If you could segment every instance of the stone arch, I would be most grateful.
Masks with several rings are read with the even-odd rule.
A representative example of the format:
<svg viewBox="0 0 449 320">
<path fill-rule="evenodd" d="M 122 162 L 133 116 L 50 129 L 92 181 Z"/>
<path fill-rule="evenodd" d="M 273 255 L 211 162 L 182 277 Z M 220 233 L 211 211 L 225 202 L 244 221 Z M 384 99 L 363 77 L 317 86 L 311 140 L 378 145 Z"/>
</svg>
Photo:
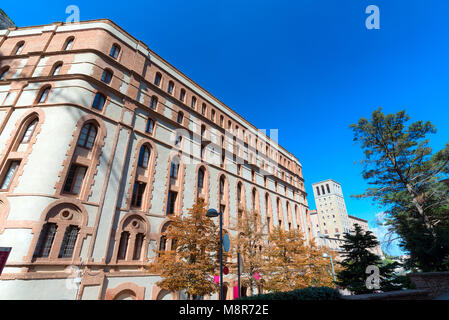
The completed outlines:
<svg viewBox="0 0 449 320">
<path fill-rule="evenodd" d="M 134 300 L 144 300 L 145 288 L 146 287 L 140 287 L 135 284 L 131 282 L 126 282 L 119 285 L 114 288 L 107 289 L 105 295 L 105 300 L 116 300 L 119 298 L 124 299 L 122 298 L 129 297 Z"/>
</svg>

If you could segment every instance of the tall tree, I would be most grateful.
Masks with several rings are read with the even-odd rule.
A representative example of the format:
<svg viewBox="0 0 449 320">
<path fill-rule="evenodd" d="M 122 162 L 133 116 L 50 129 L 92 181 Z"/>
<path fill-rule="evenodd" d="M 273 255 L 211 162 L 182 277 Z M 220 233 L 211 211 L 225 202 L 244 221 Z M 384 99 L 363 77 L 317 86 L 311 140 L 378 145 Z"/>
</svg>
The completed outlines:
<svg viewBox="0 0 449 320">
<path fill-rule="evenodd" d="M 266 264 L 263 275 L 265 280 L 265 288 L 269 291 L 290 291 L 296 289 L 305 288 L 311 286 L 325 286 L 332 283 L 332 276 L 330 269 L 329 261 L 323 257 L 323 251 L 312 244 L 311 246 L 306 244 L 300 231 L 294 229 L 286 231 L 277 226 L 269 235 L 267 244 L 265 248 Z"/>
<path fill-rule="evenodd" d="M 160 288 L 174 292 L 183 290 L 190 296 L 203 296 L 216 292 L 218 288 L 214 280 L 214 276 L 219 268 L 218 264 L 217 255 L 219 244 L 218 229 L 216 224 L 210 218 L 206 217 L 207 210 L 203 200 L 199 199 L 189 211 L 185 217 L 174 217 L 165 234 L 166 239 L 173 243 L 171 250 L 157 250 L 155 258 L 148 266 L 150 271 L 160 274 L 163 279 L 156 283 Z"/>
<path fill-rule="evenodd" d="M 410 262 L 411 266 L 426 271 L 445 269 L 443 261 L 449 255 L 449 205 L 448 201 L 449 191 L 447 184 L 441 182 L 446 178 L 449 171 L 449 143 L 440 151 L 433 153 L 426 136 L 436 133 L 435 127 L 428 121 L 418 121 L 406 126 L 411 118 L 404 111 L 385 115 L 380 108 L 372 113 L 371 119 L 361 118 L 357 124 L 351 125 L 354 135 L 354 141 L 360 143 L 365 156 L 361 162 L 364 167 L 362 174 L 371 186 L 366 192 L 358 197 L 371 197 L 380 204 L 387 207 L 387 214 L 386 225 L 402 239 L 401 246 L 409 252 L 411 257 Z"/>
<path fill-rule="evenodd" d="M 262 249 L 264 245 L 264 241 L 267 237 L 264 233 L 264 227 L 258 215 L 254 212 L 250 212 L 244 211 L 242 218 L 238 221 L 237 228 L 237 235 L 234 239 L 234 257 L 239 252 L 244 263 L 244 271 L 241 278 L 241 285 L 249 288 L 250 292 L 250 296 L 254 294 L 255 288 L 261 288 L 263 280 L 255 275 L 262 273 L 265 262 Z"/>
<path fill-rule="evenodd" d="M 373 266 L 378 268 L 379 274 L 378 289 L 385 291 L 397 290 L 401 287 L 395 284 L 394 270 L 399 264 L 395 262 L 386 264 L 382 263 L 380 257 L 371 252 L 379 243 L 370 230 L 365 232 L 357 223 L 353 233 L 347 233 L 344 235 L 345 243 L 342 247 L 344 251 L 343 255 L 344 259 L 339 263 L 342 269 L 337 274 L 337 284 L 349 290 L 355 294 L 373 293 L 376 289 L 375 287 L 369 288 L 366 283 L 367 277 L 371 274 L 367 273 L 368 267 Z"/>
</svg>

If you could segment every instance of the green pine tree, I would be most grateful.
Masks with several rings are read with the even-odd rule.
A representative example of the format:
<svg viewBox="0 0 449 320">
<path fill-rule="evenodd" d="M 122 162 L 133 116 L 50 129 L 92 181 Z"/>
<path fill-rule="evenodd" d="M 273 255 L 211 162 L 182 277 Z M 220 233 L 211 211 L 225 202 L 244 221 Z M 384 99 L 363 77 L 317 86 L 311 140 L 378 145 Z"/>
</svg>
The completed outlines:
<svg viewBox="0 0 449 320">
<path fill-rule="evenodd" d="M 337 284 L 341 286 L 355 294 L 373 293 L 377 290 L 386 291 L 399 290 L 403 286 L 399 279 L 394 275 L 394 269 L 398 267 L 399 263 L 395 262 L 385 263 L 376 255 L 369 250 L 380 244 L 370 230 L 365 232 L 357 223 L 353 233 L 348 233 L 344 236 L 346 243 L 341 247 L 345 250 L 344 259 L 340 264 L 342 269 L 337 275 Z M 370 289 L 366 282 L 371 273 L 367 273 L 368 266 L 375 266 L 379 268 L 379 282 L 380 288 L 376 289 L 373 285 Z"/>
<path fill-rule="evenodd" d="M 430 121 L 417 121 L 409 124 L 410 118 L 403 110 L 392 114 L 384 114 L 380 108 L 372 113 L 371 119 L 361 118 L 357 123 L 350 126 L 354 134 L 354 141 L 359 143 L 364 153 L 364 159 L 360 162 L 364 166 L 362 173 L 363 177 L 370 186 L 363 194 L 356 196 L 362 198 L 369 197 L 384 207 L 387 215 L 385 224 L 388 228 L 391 234 L 396 234 L 400 236 L 400 246 L 411 255 L 406 268 L 427 272 L 432 271 L 444 271 L 449 270 L 447 260 L 449 256 L 449 190 L 448 186 L 449 164 L 449 143 L 441 150 L 434 152 L 430 146 L 428 136 L 436 133 L 436 129 Z"/>
</svg>

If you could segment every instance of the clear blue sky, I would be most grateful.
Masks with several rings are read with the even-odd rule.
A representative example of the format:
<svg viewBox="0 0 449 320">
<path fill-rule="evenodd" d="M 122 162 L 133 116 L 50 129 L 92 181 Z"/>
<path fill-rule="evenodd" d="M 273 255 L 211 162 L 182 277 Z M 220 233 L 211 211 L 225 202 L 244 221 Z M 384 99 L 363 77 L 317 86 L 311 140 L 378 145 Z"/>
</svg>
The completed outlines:
<svg viewBox="0 0 449 320">
<path fill-rule="evenodd" d="M 365 219 L 374 227 L 375 214 L 383 210 L 369 201 L 352 199 L 351 194 L 362 193 L 367 185 L 360 176 L 361 167 L 353 163 L 363 158 L 360 148 L 352 143 L 352 131 L 347 127 L 363 116 L 367 118 L 376 107 L 383 107 L 386 113 L 406 109 L 413 120 L 431 120 L 439 131 L 432 139 L 432 147 L 440 149 L 449 138 L 449 114 L 447 110 L 449 99 L 449 0 L 408 1 L 390 0 L 334 0 L 268 1 L 205 0 L 131 1 L 70 1 L 2 2 L 1 7 L 19 27 L 66 20 L 65 8 L 72 3 L 79 6 L 82 20 L 109 18 L 164 58 L 260 129 L 279 129 L 279 143 L 298 157 L 302 164 L 310 208 L 315 208 L 311 183 L 331 178 L 341 183 L 349 213 Z M 366 30 L 365 25 L 365 7 L 375 3 L 380 9 L 380 30 Z"/>
</svg>

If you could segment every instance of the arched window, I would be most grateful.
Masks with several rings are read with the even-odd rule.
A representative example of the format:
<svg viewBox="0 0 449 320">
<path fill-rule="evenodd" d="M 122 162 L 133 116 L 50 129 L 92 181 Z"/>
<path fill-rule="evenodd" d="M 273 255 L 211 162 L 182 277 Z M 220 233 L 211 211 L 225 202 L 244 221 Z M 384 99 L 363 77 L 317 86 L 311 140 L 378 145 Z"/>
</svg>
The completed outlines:
<svg viewBox="0 0 449 320">
<path fill-rule="evenodd" d="M 36 127 L 38 123 L 38 119 L 36 118 L 28 125 L 23 135 L 20 143 L 22 144 L 26 143 L 30 143 L 29 142 L 35 131 Z"/>
<path fill-rule="evenodd" d="M 93 102 L 92 106 L 93 108 L 101 111 L 103 108 L 106 101 L 106 97 L 101 93 L 97 92 L 95 96 Z"/>
<path fill-rule="evenodd" d="M 63 64 L 62 62 L 58 62 L 53 66 L 52 70 L 51 75 L 54 76 L 58 75 Z"/>
<path fill-rule="evenodd" d="M 146 190 L 152 190 L 147 185 L 151 185 L 151 178 L 154 172 L 154 166 L 151 165 L 153 157 L 157 157 L 157 150 L 153 149 L 152 143 L 149 141 L 141 144 L 139 143 L 137 147 L 136 153 L 139 152 L 136 156 L 136 161 L 134 164 L 135 171 L 131 174 L 134 176 L 132 178 L 134 182 L 133 187 L 129 189 L 128 197 L 130 206 L 142 211 L 147 211 L 151 206 L 151 204 L 147 197 L 151 194 Z M 154 152 L 155 156 L 152 156 Z"/>
<path fill-rule="evenodd" d="M 170 222 L 168 222 L 164 224 L 161 230 L 161 234 L 159 244 L 159 250 L 162 251 L 168 251 L 175 250 L 176 248 L 176 243 L 175 239 L 167 239 L 167 238 L 166 234 L 169 226 L 170 226 Z"/>
<path fill-rule="evenodd" d="M 156 109 L 158 101 L 158 98 L 156 96 L 152 96 L 150 102 L 150 108 L 154 110 Z"/>
<path fill-rule="evenodd" d="M 201 112 L 204 117 L 206 114 L 206 112 L 207 108 L 205 103 L 203 103 L 202 106 L 202 108 Z"/>
<path fill-rule="evenodd" d="M 47 86 L 40 90 L 37 101 L 37 103 L 45 103 L 48 97 L 48 95 L 50 91 L 51 87 L 49 86 Z"/>
<path fill-rule="evenodd" d="M 201 167 L 198 172 L 198 179 L 197 183 L 198 187 L 198 193 L 201 194 L 203 192 L 204 182 L 205 175 L 204 168 Z"/>
<path fill-rule="evenodd" d="M 258 209 L 257 204 L 257 192 L 255 188 L 253 188 L 252 193 L 252 210 L 255 211 Z"/>
<path fill-rule="evenodd" d="M 265 212 L 267 223 L 268 232 L 271 232 L 272 230 L 272 220 L 270 206 L 270 202 L 269 195 L 267 192 L 265 195 Z"/>
<path fill-rule="evenodd" d="M 224 200 L 225 192 L 225 177 L 223 176 L 221 176 L 219 182 L 219 189 L 220 201 L 223 200 Z"/>
<path fill-rule="evenodd" d="M 207 127 L 203 124 L 202 126 L 201 124 L 201 137 L 204 138 L 205 138 L 206 128 Z"/>
<path fill-rule="evenodd" d="M 102 81 L 107 84 L 109 84 L 110 83 L 112 79 L 113 73 L 110 69 L 104 69 L 103 73 L 102 74 L 101 81 Z"/>
<path fill-rule="evenodd" d="M 147 232 L 148 229 L 147 222 L 143 220 L 140 216 L 132 215 L 125 219 L 121 228 L 117 234 L 121 236 L 118 239 L 117 258 L 118 261 L 122 260 L 127 261 L 141 261 L 147 258 L 146 254 L 148 245 Z"/>
<path fill-rule="evenodd" d="M 162 74 L 158 72 L 157 72 L 155 76 L 154 83 L 156 86 L 160 86 L 162 77 Z"/>
<path fill-rule="evenodd" d="M 222 126 L 223 128 L 224 124 L 224 119 L 223 115 L 220 115 L 220 126 Z"/>
<path fill-rule="evenodd" d="M 117 59 L 120 52 L 120 46 L 116 45 L 118 44 L 113 44 L 113 46 L 111 48 L 110 53 L 109 55 L 115 59 Z"/>
<path fill-rule="evenodd" d="M 244 196 L 243 192 L 242 183 L 239 182 L 237 185 L 237 200 L 239 205 L 244 205 Z"/>
<path fill-rule="evenodd" d="M 18 168 L 20 164 L 20 161 L 15 160 L 10 162 L 7 170 L 5 174 L 4 175 L 3 180 L 1 184 L 0 190 L 6 190 L 8 189 L 10 185 L 12 180 L 13 180 Z"/>
<path fill-rule="evenodd" d="M 223 216 L 223 222 L 225 226 L 228 226 L 229 224 L 228 195 L 229 197 L 228 184 L 225 175 L 221 175 L 219 179 L 219 188 L 218 201 L 219 211 L 222 212 Z"/>
<path fill-rule="evenodd" d="M 21 54 L 21 53 L 23 49 L 25 41 L 21 41 L 17 43 L 11 55 L 17 55 Z"/>
<path fill-rule="evenodd" d="M 68 38 L 67 39 L 65 42 L 63 49 L 64 50 L 66 51 L 71 49 L 72 46 L 74 41 L 74 37 L 73 36 Z"/>
<path fill-rule="evenodd" d="M 208 175 L 205 167 L 204 166 L 200 166 L 198 170 L 197 181 L 197 198 L 201 198 L 202 199 L 206 202 L 208 198 L 208 191 L 209 193 L 208 186 Z"/>
<path fill-rule="evenodd" d="M 147 133 L 152 134 L 154 129 L 155 123 L 153 119 L 149 118 L 148 118 L 146 123 L 146 127 L 145 130 Z"/>
<path fill-rule="evenodd" d="M 5 66 L 7 67 L 2 68 L 0 72 L 0 80 L 5 80 L 7 74 L 9 70 L 9 66 Z"/>
<path fill-rule="evenodd" d="M 42 112 L 38 110 L 22 117 L 17 124 L 11 139 L 6 147 L 8 151 L 4 156 L 0 170 L 0 190 L 9 190 L 13 182 L 20 167 L 22 161 L 31 151 L 29 144 L 36 135 L 37 130 L 39 123 L 39 115 Z"/>
<path fill-rule="evenodd" d="M 170 94 L 173 94 L 174 87 L 174 83 L 173 81 L 169 81 L 168 86 L 167 92 Z"/>
<path fill-rule="evenodd" d="M 282 213 L 281 202 L 279 198 L 277 198 L 277 209 L 278 219 L 279 227 L 283 228 L 284 227 L 283 224 L 283 217 Z"/>
<path fill-rule="evenodd" d="M 84 148 L 88 149 L 92 149 L 92 148 L 94 144 L 97 133 L 97 131 L 96 126 L 90 123 L 84 125 L 81 131 L 81 133 L 79 137 L 77 145 Z"/>
<path fill-rule="evenodd" d="M 211 119 L 214 123 L 215 121 L 215 111 L 213 108 L 211 111 Z"/>
<path fill-rule="evenodd" d="M 138 165 L 143 168 L 147 168 L 148 167 L 149 159 L 151 154 L 150 150 L 147 146 L 143 145 L 140 149 L 139 154 Z"/>
<path fill-rule="evenodd" d="M 179 111 L 181 112 L 178 112 L 177 121 L 180 125 L 181 124 L 183 123 L 183 116 L 184 118 L 183 112 Z"/>
<path fill-rule="evenodd" d="M 197 100 L 195 96 L 192 96 L 191 101 L 191 108 L 193 108 L 194 109 L 196 105 L 196 102 Z"/>
<path fill-rule="evenodd" d="M 184 102 L 186 93 L 185 89 L 181 89 L 180 94 L 180 100 Z"/>
<path fill-rule="evenodd" d="M 59 258 L 66 259 L 71 258 L 76 254 L 78 257 L 81 244 L 80 238 L 81 230 L 85 224 L 85 217 L 77 207 L 69 204 L 58 204 L 48 212 L 45 218 L 45 224 L 43 224 L 41 231 L 37 240 L 33 256 L 33 258 Z"/>
<path fill-rule="evenodd" d="M 178 158 L 174 158 L 171 163 L 170 168 L 170 178 L 172 179 L 176 179 L 178 178 L 179 168 L 179 160 Z"/>
</svg>

